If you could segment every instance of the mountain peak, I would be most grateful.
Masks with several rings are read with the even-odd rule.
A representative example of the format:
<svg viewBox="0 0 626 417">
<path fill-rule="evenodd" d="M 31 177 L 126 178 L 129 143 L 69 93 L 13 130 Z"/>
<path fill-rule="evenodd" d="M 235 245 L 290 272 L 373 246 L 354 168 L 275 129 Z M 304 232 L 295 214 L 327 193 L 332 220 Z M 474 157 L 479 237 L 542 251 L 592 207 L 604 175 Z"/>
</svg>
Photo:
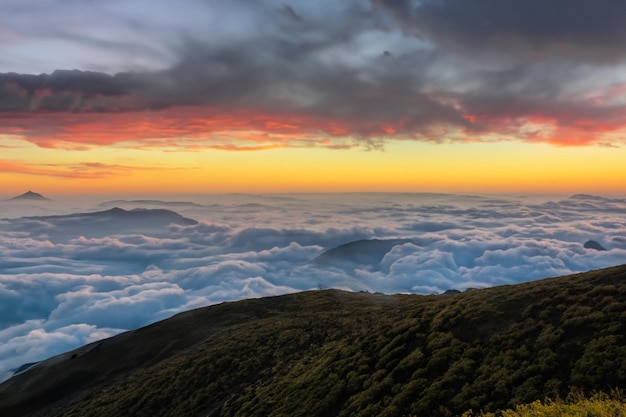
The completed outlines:
<svg viewBox="0 0 626 417">
<path fill-rule="evenodd" d="M 25 193 L 15 197 L 11 198 L 10 200 L 51 200 L 38 193 L 29 190 Z"/>
</svg>

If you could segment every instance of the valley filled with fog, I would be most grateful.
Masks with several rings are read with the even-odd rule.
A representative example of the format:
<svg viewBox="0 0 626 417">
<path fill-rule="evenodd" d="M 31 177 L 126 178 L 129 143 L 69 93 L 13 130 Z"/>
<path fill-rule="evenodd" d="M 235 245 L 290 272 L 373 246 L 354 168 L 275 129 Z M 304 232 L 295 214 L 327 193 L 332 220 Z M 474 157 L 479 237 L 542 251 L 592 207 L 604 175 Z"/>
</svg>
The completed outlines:
<svg viewBox="0 0 626 417">
<path fill-rule="evenodd" d="M 439 294 L 451 289 L 463 290 L 510 284 L 622 264 L 626 259 L 626 199 L 585 195 L 563 196 L 491 196 L 434 194 L 325 194 L 162 196 L 139 200 L 95 198 L 79 200 L 52 196 L 50 201 L 3 200 L 0 204 L 0 380 L 8 379 L 21 364 L 38 361 L 93 341 L 169 317 L 175 313 L 220 302 L 326 288 L 389 293 Z"/>
</svg>

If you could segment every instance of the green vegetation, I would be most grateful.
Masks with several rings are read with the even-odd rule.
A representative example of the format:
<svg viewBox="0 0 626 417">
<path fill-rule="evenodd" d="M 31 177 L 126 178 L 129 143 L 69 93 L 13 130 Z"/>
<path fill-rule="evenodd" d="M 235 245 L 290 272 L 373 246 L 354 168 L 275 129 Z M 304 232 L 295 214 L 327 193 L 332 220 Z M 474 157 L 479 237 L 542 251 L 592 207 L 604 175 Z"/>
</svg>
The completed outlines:
<svg viewBox="0 0 626 417">
<path fill-rule="evenodd" d="M 535 401 L 566 396 L 573 385 L 587 392 L 626 388 L 626 266 L 558 278 L 451 295 L 431 296 L 348 293 L 334 290 L 310 292 L 224 304 L 184 313 L 173 318 L 124 335 L 78 353 L 77 357 L 34 368 L 0 386 L 0 415 L 91 416 L 364 416 L 458 416 L 470 409 L 490 413 L 505 409 L 503 416 L 529 415 L 535 411 L 580 404 Z M 581 406 L 593 406 L 603 399 L 598 397 Z"/>
<path fill-rule="evenodd" d="M 596 393 L 590 398 L 585 398 L 580 391 L 574 391 L 564 400 L 559 399 L 542 401 L 537 400 L 529 404 L 518 405 L 514 410 L 510 410 L 499 411 L 495 413 L 485 413 L 475 414 L 470 411 L 463 414 L 463 417 L 584 417 L 622 417 L 626 416 L 626 402 L 623 393 L 618 390 L 613 390 L 612 394 Z"/>
</svg>

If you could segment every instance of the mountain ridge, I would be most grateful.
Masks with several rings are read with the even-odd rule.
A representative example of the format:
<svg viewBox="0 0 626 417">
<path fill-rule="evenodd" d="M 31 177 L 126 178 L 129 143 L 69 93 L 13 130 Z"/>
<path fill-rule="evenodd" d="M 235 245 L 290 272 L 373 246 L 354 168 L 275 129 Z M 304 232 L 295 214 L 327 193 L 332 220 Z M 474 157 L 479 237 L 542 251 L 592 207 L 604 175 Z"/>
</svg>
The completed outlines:
<svg viewBox="0 0 626 417">
<path fill-rule="evenodd" d="M 93 212 L 77 213 L 57 215 L 34 216 L 23 217 L 19 219 L 34 220 L 67 219 L 84 218 L 89 219 L 102 217 L 111 215 L 114 218 L 131 218 L 140 215 L 155 217 L 159 216 L 168 217 L 178 220 L 183 224 L 192 225 L 198 222 L 184 217 L 178 213 L 172 210 L 155 208 L 154 209 L 140 208 L 136 208 L 128 210 L 117 207 L 110 208 L 112 209 Z"/>
<path fill-rule="evenodd" d="M 169 319 L 92 344 L 42 362 L 0 385 L 0 415 L 109 416 L 117 415 L 208 416 L 317 415 L 321 416 L 376 415 L 458 415 L 470 408 L 490 411 L 550 396 L 565 395 L 572 384 L 591 391 L 626 387 L 626 372 L 620 364 L 626 363 L 623 316 L 626 306 L 626 265 L 567 276 L 442 296 L 369 294 L 324 290 L 220 304 L 177 314 Z"/>
<path fill-rule="evenodd" d="M 62 241 L 80 236 L 91 237 L 100 237 L 115 234 L 142 233 L 162 233 L 168 225 L 190 226 L 198 224 L 196 220 L 185 217 L 174 211 L 163 209 L 154 209 L 138 208 L 127 210 L 117 207 L 102 211 L 54 215 L 19 217 L 5 228 L 13 230 L 47 234 L 52 242 Z"/>
</svg>

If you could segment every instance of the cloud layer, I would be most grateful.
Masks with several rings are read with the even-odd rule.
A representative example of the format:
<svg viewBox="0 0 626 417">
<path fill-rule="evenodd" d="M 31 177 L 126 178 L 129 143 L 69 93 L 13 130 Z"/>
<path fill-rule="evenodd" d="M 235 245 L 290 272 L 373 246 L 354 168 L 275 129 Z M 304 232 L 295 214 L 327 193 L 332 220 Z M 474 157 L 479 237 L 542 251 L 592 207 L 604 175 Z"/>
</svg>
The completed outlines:
<svg viewBox="0 0 626 417">
<path fill-rule="evenodd" d="M 136 1 L 121 2 L 56 2 L 54 8 L 46 2 L 5 2 L 0 8 L 0 22 L 6 33 L 0 51 L 17 72 L 0 74 L 0 134 L 17 135 L 39 146 L 74 148 L 117 145 L 141 147 L 206 148 L 244 150 L 283 147 L 380 147 L 386 140 L 465 141 L 517 140 L 565 145 L 623 145 L 626 122 L 624 54 L 626 6 L 617 0 L 598 6 L 581 0 L 565 7 L 536 0 L 504 3 L 481 0 L 469 7 L 461 0 L 315 2 L 236 1 L 220 2 L 182 1 L 177 3 Z M 58 62 L 43 47 L 56 42 L 67 52 L 67 62 Z M 41 26 L 25 25 L 28 18 L 41 20 Z M 31 68 L 44 66 L 40 73 L 27 71 Z"/>
<path fill-rule="evenodd" d="M 440 293 L 454 287 L 460 290 L 515 283 L 620 264 L 626 259 L 626 200 L 585 195 L 555 199 L 524 197 L 490 197 L 435 194 L 355 194 L 351 195 L 295 195 L 273 196 L 235 195 L 172 201 L 149 200 L 104 202 L 2 202 L 2 210 L 8 217 L 0 221 L 0 370 L 3 379 L 9 377 L 11 369 L 116 333 L 142 326 L 184 310 L 224 301 L 330 287 L 381 292 Z M 388 244 L 347 245 L 351 248 L 371 248 L 374 260 L 362 262 L 363 253 L 347 253 L 343 262 L 312 262 L 330 248 L 365 239 L 407 239 Z M 108 209 L 114 204 L 123 208 L 163 208 L 157 216 L 135 217 L 130 228 L 123 211 Z M 584 243 L 593 238 L 608 250 L 585 249 Z M 186 217 L 199 220 L 197 224 L 169 213 L 174 208 Z M 68 210 L 78 210 L 96 214 L 67 216 Z M 37 217 L 17 217 L 30 211 Z"/>
</svg>

